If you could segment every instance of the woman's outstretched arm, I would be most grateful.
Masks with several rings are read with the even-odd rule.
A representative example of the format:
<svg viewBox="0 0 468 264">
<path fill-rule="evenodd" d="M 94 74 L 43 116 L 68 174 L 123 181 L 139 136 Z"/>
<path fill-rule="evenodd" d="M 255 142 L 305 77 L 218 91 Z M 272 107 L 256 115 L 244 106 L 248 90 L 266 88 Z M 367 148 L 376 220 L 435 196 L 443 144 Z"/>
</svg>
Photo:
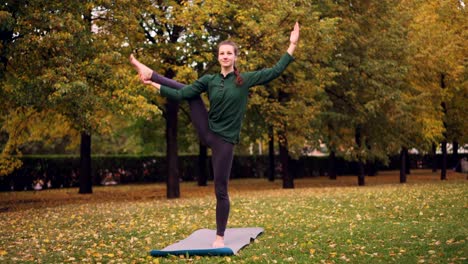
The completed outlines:
<svg viewBox="0 0 468 264">
<path fill-rule="evenodd" d="M 245 73 L 246 78 L 245 79 L 247 86 L 252 87 L 252 86 L 261 85 L 265 84 L 280 76 L 290 63 L 294 60 L 293 56 L 292 56 L 297 45 L 299 38 L 299 32 L 300 30 L 298 21 L 296 22 L 293 30 L 290 35 L 290 44 L 287 51 L 273 67 L 257 71 Z"/>
</svg>

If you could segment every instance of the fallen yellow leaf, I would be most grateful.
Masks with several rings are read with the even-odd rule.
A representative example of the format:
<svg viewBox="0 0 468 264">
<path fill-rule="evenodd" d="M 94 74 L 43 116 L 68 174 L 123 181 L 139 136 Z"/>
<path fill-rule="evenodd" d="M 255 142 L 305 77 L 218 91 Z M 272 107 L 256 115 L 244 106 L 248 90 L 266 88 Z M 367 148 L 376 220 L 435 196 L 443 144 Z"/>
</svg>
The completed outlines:
<svg viewBox="0 0 468 264">
<path fill-rule="evenodd" d="M 447 240 L 446 243 L 448 245 L 452 244 L 452 243 L 456 240 L 452 238 L 452 239 Z"/>
</svg>

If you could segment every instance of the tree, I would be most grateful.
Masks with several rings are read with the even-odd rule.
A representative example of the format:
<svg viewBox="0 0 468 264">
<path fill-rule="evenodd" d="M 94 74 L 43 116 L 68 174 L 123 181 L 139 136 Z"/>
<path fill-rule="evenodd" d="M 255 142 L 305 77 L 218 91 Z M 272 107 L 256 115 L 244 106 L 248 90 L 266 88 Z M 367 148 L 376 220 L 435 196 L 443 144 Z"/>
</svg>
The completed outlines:
<svg viewBox="0 0 468 264">
<path fill-rule="evenodd" d="M 119 52 L 124 45 L 124 39 L 118 39 L 122 35 L 111 34 L 111 30 L 115 24 L 115 18 L 120 12 L 111 3 L 101 2 L 66 3 L 59 1 L 30 1 L 18 3 L 8 3 L 3 7 L 11 11 L 15 20 L 13 31 L 17 38 L 9 43 L 8 52 L 7 73 L 4 81 L 10 89 L 4 91 L 8 92 L 12 109 L 23 108 L 30 112 L 46 113 L 50 112 L 64 117 L 71 128 L 79 132 L 81 139 L 81 153 L 80 193 L 92 193 L 92 180 L 90 172 L 91 133 L 105 133 L 109 128 L 105 117 L 112 111 L 125 108 L 116 96 L 112 96 L 114 89 L 127 85 L 128 76 L 115 67 L 123 62 Z M 144 103 L 141 97 L 128 97 L 124 99 L 136 101 L 139 109 L 136 113 L 157 113 L 156 109 Z M 13 145 L 19 145 L 17 136 L 9 132 L 9 142 Z"/>
<path fill-rule="evenodd" d="M 305 144 L 318 145 L 318 134 L 314 121 L 322 106 L 323 90 L 324 85 L 332 80 L 333 73 L 330 68 L 325 67 L 320 63 L 328 59 L 335 44 L 332 37 L 336 22 L 333 17 L 321 17 L 318 8 L 310 2 L 292 1 L 285 5 L 282 1 L 255 2 L 258 8 L 243 12 L 243 16 L 255 18 L 244 23 L 238 32 L 247 32 L 238 41 L 246 46 L 251 45 L 246 58 L 247 70 L 254 70 L 272 66 L 286 49 L 292 25 L 297 19 L 301 25 L 301 35 L 298 48 L 294 55 L 296 59 L 279 78 L 264 87 L 254 88 L 250 100 L 250 108 L 247 114 L 253 115 L 259 114 L 265 122 L 263 128 L 263 136 L 258 133 L 256 138 L 277 138 L 279 145 L 280 159 L 283 176 L 283 188 L 293 188 L 294 184 L 292 176 L 288 174 L 288 161 L 291 157 L 297 157 L 301 154 Z M 270 126 L 274 130 L 277 136 L 271 133 L 267 137 Z M 258 126 L 258 122 L 253 126 L 246 125 L 245 128 Z"/>
<path fill-rule="evenodd" d="M 413 88 L 426 95 L 428 99 L 425 103 L 433 108 L 427 112 L 432 113 L 431 119 L 436 119 L 440 124 L 442 137 L 433 137 L 433 142 L 442 141 L 441 147 L 443 154 L 442 162 L 441 179 L 446 179 L 447 159 L 447 142 L 451 141 L 466 144 L 466 137 L 462 131 L 466 131 L 466 122 L 461 122 L 466 112 L 466 103 L 462 103 L 464 94 L 466 94 L 466 62 L 462 54 L 468 54 L 466 46 L 466 30 L 467 18 L 465 8 L 461 1 L 430 1 L 430 2 L 414 0 L 403 3 L 413 11 L 409 26 L 410 30 L 409 39 L 412 49 L 411 58 L 412 66 L 410 74 L 410 80 Z"/>
<path fill-rule="evenodd" d="M 357 161 L 359 165 L 358 180 L 358 185 L 365 185 L 364 164 L 379 160 L 388 161 L 388 155 L 398 152 L 403 142 L 401 135 L 405 128 L 396 126 L 398 122 L 395 117 L 398 113 L 404 113 L 409 104 L 406 100 L 402 100 L 403 95 L 408 88 L 405 82 L 407 68 L 406 57 L 405 31 L 394 1 L 336 1 L 328 11 L 341 18 L 340 29 L 335 36 L 341 42 L 332 59 L 327 64 L 337 72 L 334 82 L 325 87 L 329 102 L 327 110 L 323 112 L 321 120 L 324 143 L 339 156 L 343 156 L 347 159 Z"/>
<path fill-rule="evenodd" d="M 176 1 L 165 3 L 158 1 L 145 1 L 138 3 L 139 9 L 135 14 L 136 20 L 140 27 L 130 39 L 130 46 L 143 49 L 145 54 L 154 54 L 154 56 L 140 59 L 146 64 L 169 78 L 174 78 L 183 83 L 189 83 L 196 79 L 197 75 L 203 75 L 215 65 L 214 56 L 217 42 L 221 39 L 225 39 L 231 31 L 232 17 L 238 7 L 233 3 L 222 1 Z M 177 159 L 178 148 L 177 143 L 177 123 L 180 104 L 159 98 L 153 101 L 163 110 L 166 121 L 166 129 L 167 156 L 169 165 L 168 186 L 168 197 L 175 198 L 180 196 L 178 184 L 179 181 Z M 202 147 L 200 157 L 204 157 Z M 200 164 L 207 163 L 200 160 Z"/>
<path fill-rule="evenodd" d="M 7 84 L 6 80 L 7 74 L 7 69 L 9 58 L 9 52 L 10 46 L 14 40 L 20 37 L 20 35 L 15 33 L 15 18 L 21 11 L 18 3 L 12 3 L 6 2 L 1 5 L 0 14 L 0 61 L 0 82 L 1 86 L 0 93 L 0 102 L 2 106 L 0 109 L 0 117 L 1 131 L 4 135 L 1 142 L 2 152 L 0 158 L 0 176 L 6 175 L 10 173 L 15 169 L 21 166 L 21 161 L 13 156 L 18 152 L 15 144 L 12 144 L 11 136 L 5 128 L 6 124 L 12 122 L 7 117 L 13 116 L 10 114 L 16 110 L 12 109 L 15 105 L 15 104 L 11 102 L 11 89 Z"/>
<path fill-rule="evenodd" d="M 29 83 L 22 86 L 17 85 L 29 77 L 27 75 L 22 79 L 16 78 L 15 73 L 11 71 L 10 64 L 16 58 L 11 55 L 15 53 L 15 45 L 26 37 L 31 32 L 31 28 L 23 27 L 19 26 L 17 21 L 32 16 L 24 3 L 12 1 L 8 1 L 1 4 L 0 19 L 1 17 L 1 50 L 0 59 L 1 63 L 0 68 L 1 95 L 2 104 L 0 121 L 2 126 L 2 131 L 7 135 L 6 140 L 2 145 L 2 153 L 0 161 L 0 175 L 5 175 L 10 173 L 15 169 L 21 166 L 21 162 L 17 157 L 22 154 L 19 149 L 22 143 L 29 139 L 36 140 L 38 136 L 29 137 L 34 133 L 28 129 L 30 119 L 36 120 L 48 114 L 44 109 L 45 96 L 38 92 L 42 87 Z M 41 67 L 41 64 L 35 64 L 33 68 L 31 61 L 29 65 L 25 65 L 25 70 L 37 68 Z M 22 52 L 27 54 L 25 48 Z"/>
</svg>

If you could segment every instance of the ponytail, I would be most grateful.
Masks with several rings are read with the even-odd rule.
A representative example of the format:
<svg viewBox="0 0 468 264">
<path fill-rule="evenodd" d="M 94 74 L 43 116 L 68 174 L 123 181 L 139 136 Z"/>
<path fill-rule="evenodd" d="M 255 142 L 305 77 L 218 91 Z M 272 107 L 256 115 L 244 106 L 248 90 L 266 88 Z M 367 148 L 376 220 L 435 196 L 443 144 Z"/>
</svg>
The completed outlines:
<svg viewBox="0 0 468 264">
<path fill-rule="evenodd" d="M 241 86 L 243 84 L 243 80 L 241 76 L 239 71 L 235 65 L 234 66 L 234 73 L 236 77 L 236 82 L 237 86 Z"/>
</svg>

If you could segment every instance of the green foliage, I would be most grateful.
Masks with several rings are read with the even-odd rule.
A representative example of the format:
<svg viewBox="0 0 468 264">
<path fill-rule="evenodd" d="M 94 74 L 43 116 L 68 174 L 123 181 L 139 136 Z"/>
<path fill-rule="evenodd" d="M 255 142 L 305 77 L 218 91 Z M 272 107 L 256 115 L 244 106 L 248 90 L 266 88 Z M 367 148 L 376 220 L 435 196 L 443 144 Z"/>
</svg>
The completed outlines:
<svg viewBox="0 0 468 264">
<path fill-rule="evenodd" d="M 414 28 L 408 28 L 408 22 L 413 15 L 414 9 L 407 7 L 415 1 L 381 1 L 377 2 L 367 1 L 350 4 L 344 0 L 329 5 L 328 12 L 341 18 L 340 28 L 334 36 L 341 43 L 333 55 L 333 59 L 326 63 L 337 72 L 334 83 L 330 83 L 325 88 L 329 100 L 326 110 L 321 113 L 320 127 L 323 142 L 338 154 L 352 160 L 371 161 L 376 159 L 388 162 L 388 156 L 398 152 L 402 146 L 418 148 L 424 150 L 440 137 L 443 131 L 441 116 L 436 112 L 433 104 L 427 104 L 434 97 L 414 86 L 415 81 L 411 76 L 413 61 L 413 51 L 409 40 L 414 32 Z"/>
<path fill-rule="evenodd" d="M 323 90 L 327 83 L 331 83 L 334 75 L 333 69 L 322 66 L 320 62 L 329 60 L 336 43 L 332 36 L 335 32 L 338 19 L 334 17 L 322 17 L 319 8 L 311 3 L 296 2 L 285 5 L 283 1 L 269 1 L 260 9 L 250 11 L 255 13 L 250 15 L 259 19 L 245 24 L 239 31 L 243 30 L 247 33 L 238 41 L 243 43 L 250 39 L 250 43 L 244 44 L 249 48 L 246 52 L 247 70 L 255 70 L 272 66 L 286 50 L 289 40 L 289 34 L 296 19 L 301 25 L 301 35 L 298 46 L 294 55 L 295 60 L 281 77 L 264 87 L 254 88 L 250 103 L 250 111 L 246 114 L 260 116 L 251 118 L 254 123 L 250 124 L 248 118 L 245 126 L 248 130 L 244 132 L 256 139 L 266 138 L 267 127 L 272 126 L 287 139 L 290 152 L 294 157 L 299 157 L 305 144 L 318 145 L 317 136 L 319 132 L 314 125 L 317 120 L 317 116 L 324 104 L 323 96 Z M 258 128 L 259 124 L 263 126 L 263 133 Z M 256 122 L 261 118 L 265 122 Z M 261 15 L 262 11 L 269 15 Z M 252 36 L 248 37 L 249 32 Z M 252 32 L 252 28 L 256 30 Z"/>
<path fill-rule="evenodd" d="M 121 66 L 128 59 L 120 54 L 125 42 L 121 35 L 111 33 L 114 23 L 113 16 L 123 11 L 105 1 L 99 3 L 75 2 L 71 4 L 61 1 L 48 1 L 46 5 L 41 1 L 31 1 L 27 3 L 8 3 L 2 6 L 14 15 L 15 21 L 8 43 L 8 52 L 5 56 L 8 69 L 2 81 L 2 92 L 8 99 L 8 104 L 12 112 L 19 111 L 44 113 L 54 116 L 61 116 L 54 121 L 76 131 L 66 134 L 70 136 L 84 131 L 89 134 L 111 134 L 111 128 L 109 122 L 115 112 L 123 115 L 126 111 L 136 116 L 153 116 L 160 112 L 139 95 L 118 96 L 112 92 L 128 85 L 130 78 L 128 69 L 122 71 Z M 36 139 L 18 135 L 12 129 L 18 129 L 7 124 L 23 122 L 28 131 L 32 131 L 40 120 L 33 119 L 33 115 L 25 115 L 28 119 L 13 120 L 18 115 L 7 115 L 8 119 L 2 122 L 3 128 L 9 135 L 8 144 L 2 150 L 2 157 L 8 158 L 20 146 Z M 40 131 L 55 132 L 45 125 Z M 121 102 L 130 101 L 132 106 Z M 65 117 L 66 123 L 60 123 Z"/>
<path fill-rule="evenodd" d="M 291 155 L 298 158 L 304 146 L 317 146 L 324 143 L 339 155 L 351 160 L 386 160 L 403 146 L 425 150 L 434 142 L 441 140 L 443 135 L 463 145 L 467 142 L 466 102 L 467 84 L 466 56 L 467 52 L 466 8 L 457 1 L 353 1 L 352 5 L 347 1 L 239 1 L 212 0 L 200 1 L 106 1 L 7 1 L 0 4 L 0 121 L 1 174 L 20 166 L 13 156 L 21 153 L 30 141 L 50 148 L 70 140 L 69 151 L 76 150 L 78 136 L 83 130 L 93 135 L 96 151 L 100 153 L 160 153 L 165 147 L 163 112 L 165 101 L 150 88 L 142 85 L 128 62 L 128 55 L 133 52 L 140 60 L 160 73 L 184 83 L 191 83 L 203 74 L 219 71 L 216 60 L 216 45 L 220 40 L 231 39 L 238 43 L 241 51 L 239 65 L 240 71 L 250 71 L 272 66 L 286 50 L 290 31 L 295 21 L 301 23 L 301 37 L 295 53 L 295 61 L 279 79 L 265 86 L 253 88 L 238 153 L 246 153 L 250 144 L 268 141 L 268 127 L 272 126 L 287 142 Z M 189 123 L 187 104 L 181 104 L 179 138 L 183 152 L 196 153 L 198 148 L 197 137 Z M 356 141 L 356 130 L 361 133 L 360 146 Z M 442 113 L 441 102 L 445 102 L 447 113 Z M 441 75 L 446 89 L 441 89 Z"/>
</svg>

